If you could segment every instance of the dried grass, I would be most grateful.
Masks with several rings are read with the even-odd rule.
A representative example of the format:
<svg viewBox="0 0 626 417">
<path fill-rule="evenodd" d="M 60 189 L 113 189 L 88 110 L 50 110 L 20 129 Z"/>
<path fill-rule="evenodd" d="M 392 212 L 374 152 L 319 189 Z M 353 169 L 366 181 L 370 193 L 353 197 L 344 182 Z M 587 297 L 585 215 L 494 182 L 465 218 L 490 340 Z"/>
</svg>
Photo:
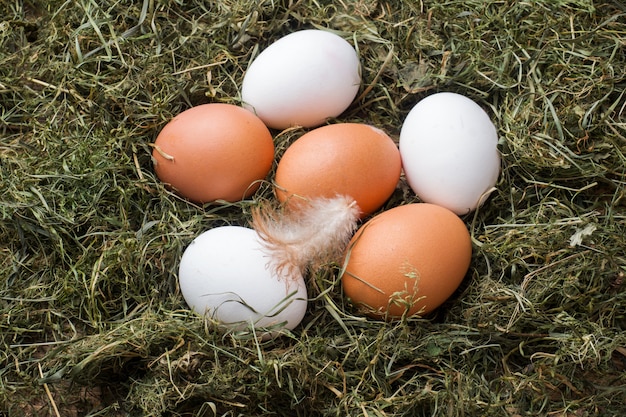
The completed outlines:
<svg viewBox="0 0 626 417">
<path fill-rule="evenodd" d="M 624 198 L 626 183 L 626 10 L 620 1 L 571 0 L 522 2 L 444 1 L 220 1 L 214 2 L 42 1 L 0 3 L 0 416 L 236 416 L 240 415 L 315 416 L 525 416 L 622 416 L 626 411 L 626 212 Z M 149 144 L 170 117 L 190 106 L 213 101 L 237 103 L 243 72 L 260 50 L 286 33 L 309 27 L 329 28 L 357 45 L 363 66 L 363 85 L 358 99 L 340 120 L 372 123 L 396 139 L 404 116 L 419 99 L 439 89 L 468 95 L 487 109 L 498 127 L 504 166 L 497 188 L 485 206 L 465 219 L 473 235 L 474 253 L 471 270 L 458 292 L 432 316 L 390 324 L 356 316 L 344 301 L 333 269 L 312 276 L 310 308 L 304 323 L 286 337 L 260 343 L 249 337 L 221 333 L 214 325 L 187 312 L 176 282 L 177 264 L 185 246 L 200 232 L 221 224 L 248 224 L 255 200 L 199 207 L 174 196 L 154 177 Z M 277 157 L 303 132 L 302 128 L 276 133 Z M 386 207 L 417 200 L 402 182 Z M 262 185 L 257 198 L 272 199 L 270 183 Z"/>
</svg>

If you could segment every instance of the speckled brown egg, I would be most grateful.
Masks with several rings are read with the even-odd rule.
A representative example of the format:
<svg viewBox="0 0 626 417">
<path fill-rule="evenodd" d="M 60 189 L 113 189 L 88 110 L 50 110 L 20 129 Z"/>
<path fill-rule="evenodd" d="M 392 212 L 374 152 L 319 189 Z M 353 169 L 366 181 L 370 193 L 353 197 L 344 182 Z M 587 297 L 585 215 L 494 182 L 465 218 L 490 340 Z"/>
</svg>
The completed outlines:
<svg viewBox="0 0 626 417">
<path fill-rule="evenodd" d="M 393 193 L 399 180 L 401 172 L 401 160 L 398 148 L 394 141 L 382 130 L 366 124 L 356 123 L 338 123 L 321 127 L 307 132 L 288 147 L 278 164 L 275 178 L 277 198 L 282 202 L 289 200 L 297 201 L 298 197 L 311 198 L 322 197 L 331 198 L 337 195 L 346 195 L 352 197 L 358 205 L 363 217 L 380 208 Z"/>
<path fill-rule="evenodd" d="M 466 226 L 456 214 L 446 208 L 426 203 L 415 203 L 392 208 L 372 218 L 359 229 L 350 242 L 345 257 L 345 270 L 341 279 L 344 293 L 356 307 L 368 315 L 378 318 L 395 319 L 404 315 L 425 314 L 432 312 L 451 296 L 459 286 L 468 271 L 472 253 L 470 236 Z"/>
<path fill-rule="evenodd" d="M 274 143 L 270 132 L 261 120 L 251 112 L 239 106 L 220 103 L 212 103 L 193 107 L 177 115 L 161 130 L 154 144 L 153 156 L 154 166 L 158 178 L 180 195 L 192 201 L 200 203 L 222 200 L 233 202 L 251 196 L 259 187 L 261 182 L 268 174 L 273 162 L 274 154 Z"/>
</svg>

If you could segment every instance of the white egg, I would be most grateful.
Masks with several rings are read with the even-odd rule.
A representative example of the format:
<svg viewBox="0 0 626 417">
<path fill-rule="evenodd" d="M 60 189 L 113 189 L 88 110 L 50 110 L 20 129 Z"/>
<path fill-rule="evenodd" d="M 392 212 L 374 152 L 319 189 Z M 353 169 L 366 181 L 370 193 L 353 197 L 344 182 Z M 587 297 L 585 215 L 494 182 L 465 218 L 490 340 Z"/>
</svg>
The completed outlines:
<svg viewBox="0 0 626 417">
<path fill-rule="evenodd" d="M 196 237 L 183 253 L 179 268 L 179 283 L 183 297 L 192 310 L 200 314 L 205 314 L 227 327 L 242 330 L 253 326 L 260 329 L 272 328 L 270 332 L 260 332 L 265 338 L 277 335 L 281 327 L 293 330 L 301 321 L 307 308 L 307 290 L 302 276 L 279 277 L 273 273 L 258 234 L 252 229 L 236 226 L 224 226 L 208 230 Z"/>
<path fill-rule="evenodd" d="M 463 95 L 446 92 L 431 95 L 417 103 L 404 120 L 401 130 L 399 144 L 403 167 L 408 184 L 417 195 L 425 202 L 436 204 L 449 209 L 459 215 L 467 214 L 481 205 L 494 187 L 500 171 L 500 155 L 497 148 L 498 138 L 497 131 L 486 112 L 476 103 Z"/>
<path fill-rule="evenodd" d="M 354 99 L 359 89 L 361 81 L 359 59 L 355 50 L 346 40 L 330 32 L 312 29 L 295 32 L 281 38 L 262 51 L 250 65 L 244 76 L 241 95 L 244 106 L 252 111 L 265 122 L 269 128 L 283 129 L 293 126 L 314 127 L 322 124 L 326 119 L 338 116 L 347 109 Z"/>
</svg>

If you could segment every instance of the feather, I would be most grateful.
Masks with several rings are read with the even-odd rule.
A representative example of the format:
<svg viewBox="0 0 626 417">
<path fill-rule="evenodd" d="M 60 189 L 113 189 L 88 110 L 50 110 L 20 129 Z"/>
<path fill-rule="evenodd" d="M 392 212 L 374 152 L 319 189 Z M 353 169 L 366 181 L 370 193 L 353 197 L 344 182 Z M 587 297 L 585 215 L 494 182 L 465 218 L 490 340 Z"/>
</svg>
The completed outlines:
<svg viewBox="0 0 626 417">
<path fill-rule="evenodd" d="M 351 197 L 340 195 L 333 198 L 321 198 L 293 201 L 283 209 L 270 206 L 256 207 L 252 213 L 252 226 L 258 233 L 269 256 L 272 269 L 279 276 L 292 276 L 296 273 L 304 274 L 308 270 L 315 270 L 325 265 L 339 260 L 356 228 L 360 215 L 360 210 L 356 202 Z"/>
</svg>

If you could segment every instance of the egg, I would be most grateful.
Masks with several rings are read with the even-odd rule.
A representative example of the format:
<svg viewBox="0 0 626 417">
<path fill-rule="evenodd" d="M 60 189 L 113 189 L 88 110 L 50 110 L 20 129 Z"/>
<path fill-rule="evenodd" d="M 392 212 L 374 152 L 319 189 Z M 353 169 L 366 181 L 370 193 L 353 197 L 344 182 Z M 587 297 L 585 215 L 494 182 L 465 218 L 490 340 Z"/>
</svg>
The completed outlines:
<svg viewBox="0 0 626 417">
<path fill-rule="evenodd" d="M 474 210 L 484 202 L 496 183 L 500 168 L 500 156 L 497 149 L 498 139 L 497 131 L 486 112 L 474 101 L 460 94 L 445 92 L 431 95 L 417 103 L 410 111 L 406 117 L 401 128 L 399 144 L 403 167 L 408 184 L 422 201 L 437 204 L 447 208 L 459 215 L 466 214 Z"/>
<path fill-rule="evenodd" d="M 360 227 L 351 240 L 346 251 L 341 279 L 344 294 L 357 307 L 371 317 L 393 320 L 405 315 L 428 314 L 437 308 L 453 294 L 463 280 L 470 266 L 472 248 L 469 233 L 466 226 L 456 214 L 440 206 L 427 203 L 413 203 L 392 208 L 377 215 Z"/>
<path fill-rule="evenodd" d="M 164 126 L 156 138 L 152 155 L 157 177 L 180 195 L 194 202 L 203 203 L 217 200 L 238 201 L 251 195 L 259 188 L 261 180 L 265 179 L 272 167 L 274 155 L 274 144 L 270 131 L 259 118 L 249 111 L 239 106 L 221 103 L 211 103 L 193 107 L 180 113 Z"/>
<path fill-rule="evenodd" d="M 186 302 L 191 309 L 201 315 L 206 315 L 228 328 L 242 331 L 253 326 L 260 330 L 260 335 L 266 338 L 278 335 L 281 329 L 294 329 L 304 317 L 307 306 L 307 291 L 303 277 L 300 273 L 280 277 L 274 273 L 259 236 L 253 229 L 239 226 L 223 226 L 211 229 L 198 235 L 184 251 L 179 267 L 179 283 L 181 292 Z"/>
<path fill-rule="evenodd" d="M 292 126 L 313 127 L 321 125 L 326 119 L 338 116 L 346 110 L 354 99 L 359 89 L 361 80 L 359 59 L 355 50 L 348 42 L 336 34 L 322 30 L 310 29 L 292 33 L 281 38 L 262 51 L 250 65 L 246 72 L 242 83 L 241 96 L 244 106 L 253 111 L 257 115 L 271 128 L 284 129 Z"/>
<path fill-rule="evenodd" d="M 278 163 L 275 176 L 276 193 L 278 200 L 282 202 L 289 201 L 297 202 L 299 198 L 332 198 L 338 195 L 351 196 L 356 202 L 363 217 L 373 212 L 382 206 L 395 190 L 401 174 L 401 160 L 397 145 L 387 134 L 380 129 L 366 124 L 356 123 L 337 123 L 313 129 L 300 137 L 289 146 Z"/>
</svg>

